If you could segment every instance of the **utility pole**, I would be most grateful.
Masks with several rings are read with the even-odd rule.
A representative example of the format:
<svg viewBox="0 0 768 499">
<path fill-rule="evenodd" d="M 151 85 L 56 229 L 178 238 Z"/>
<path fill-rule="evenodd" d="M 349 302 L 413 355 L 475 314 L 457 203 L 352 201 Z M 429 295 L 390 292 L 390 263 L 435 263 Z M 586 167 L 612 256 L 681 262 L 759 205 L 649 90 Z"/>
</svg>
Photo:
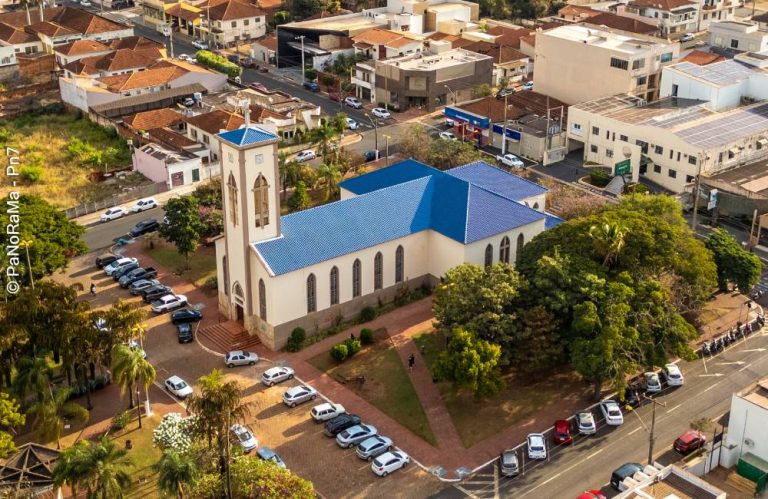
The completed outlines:
<svg viewBox="0 0 768 499">
<path fill-rule="evenodd" d="M 389 139 L 391 138 L 390 136 L 385 134 L 385 135 L 382 136 L 385 138 L 386 142 L 386 162 L 385 166 L 389 167 Z"/>
<path fill-rule="evenodd" d="M 365 116 L 368 117 L 372 124 L 374 128 L 375 134 L 375 156 L 376 160 L 379 160 L 378 139 L 377 123 L 368 113 L 364 113 Z"/>
<path fill-rule="evenodd" d="M 666 403 L 660 403 L 656 401 L 651 397 L 646 397 L 651 401 L 653 405 L 651 426 L 649 436 L 649 443 L 648 464 L 652 466 L 653 460 L 653 454 L 655 439 L 655 428 L 656 408 L 657 404 L 659 406 L 666 407 Z"/>
<path fill-rule="evenodd" d="M 507 140 L 506 136 L 507 126 L 507 120 L 508 98 L 508 94 L 505 94 L 504 99 L 504 115 L 503 119 L 504 119 L 502 136 L 501 153 L 503 157 L 506 152 L 506 144 Z"/>
<path fill-rule="evenodd" d="M 302 84 L 303 86 L 306 81 L 305 76 L 305 60 L 304 43 L 305 35 L 301 35 L 294 38 L 300 40 L 301 44 L 301 66 L 302 80 Z"/>
<path fill-rule="evenodd" d="M 699 201 L 700 177 L 702 168 L 702 164 L 704 160 L 704 155 L 700 153 L 699 158 L 697 173 L 695 180 L 693 194 L 694 194 L 693 211 L 691 228 L 695 233 L 697 225 L 698 199 Z"/>
<path fill-rule="evenodd" d="M 169 34 L 170 54 L 170 58 L 172 59 L 174 58 L 173 39 L 173 26 L 170 26 L 169 28 L 170 36 Z"/>
<path fill-rule="evenodd" d="M 142 427 L 141 407 L 140 394 L 140 390 L 137 385 L 136 393 L 137 399 L 137 405 L 136 405 L 138 417 L 138 428 L 141 429 Z"/>
</svg>

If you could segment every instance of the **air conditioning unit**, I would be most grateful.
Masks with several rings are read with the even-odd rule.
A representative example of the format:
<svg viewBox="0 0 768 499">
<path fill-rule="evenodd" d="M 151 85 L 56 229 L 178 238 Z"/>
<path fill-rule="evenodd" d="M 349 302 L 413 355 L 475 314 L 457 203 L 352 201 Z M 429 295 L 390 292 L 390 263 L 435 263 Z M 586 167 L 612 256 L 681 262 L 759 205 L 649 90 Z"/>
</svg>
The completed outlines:
<svg viewBox="0 0 768 499">
<path fill-rule="evenodd" d="M 753 440 L 749 438 L 745 438 L 744 440 L 744 444 L 748 447 L 754 447 L 754 442 Z"/>
</svg>

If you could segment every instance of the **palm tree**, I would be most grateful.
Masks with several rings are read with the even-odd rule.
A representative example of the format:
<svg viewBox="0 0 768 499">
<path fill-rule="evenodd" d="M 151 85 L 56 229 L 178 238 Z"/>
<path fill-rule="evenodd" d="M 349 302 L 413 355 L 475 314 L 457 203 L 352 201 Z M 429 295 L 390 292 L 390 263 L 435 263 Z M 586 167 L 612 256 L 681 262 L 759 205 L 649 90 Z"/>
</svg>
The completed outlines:
<svg viewBox="0 0 768 499">
<path fill-rule="evenodd" d="M 63 433 L 65 424 L 70 421 L 81 423 L 88 421 L 89 413 L 86 409 L 75 402 L 69 401 L 71 389 L 62 388 L 52 392 L 49 387 L 49 394 L 33 404 L 27 412 L 34 417 L 32 423 L 39 437 L 46 440 L 55 439 L 57 444 L 57 449 L 60 449 L 60 438 Z"/>
<path fill-rule="evenodd" d="M 81 440 L 73 446 L 61 452 L 57 460 L 52 475 L 54 484 L 59 487 L 65 484 L 69 486 L 72 491 L 72 497 L 78 497 L 78 487 L 85 479 L 91 468 L 91 464 L 89 461 L 89 453 L 91 442 L 87 440 Z"/>
<path fill-rule="evenodd" d="M 36 400 L 40 401 L 47 390 L 50 382 L 51 370 L 46 359 L 41 357 L 35 357 L 33 358 L 25 356 L 20 358 L 16 363 L 16 375 L 12 383 L 13 391 L 21 401 L 32 391 L 36 396 Z"/>
<path fill-rule="evenodd" d="M 145 390 L 154 382 L 156 375 L 155 368 L 143 357 L 143 352 L 137 349 L 132 349 L 126 344 L 122 344 L 115 347 L 112 354 L 112 369 L 114 380 L 120 385 L 122 394 L 127 388 L 129 391 L 129 409 L 134 408 L 133 399 L 133 386 L 141 377 Z"/>
<path fill-rule="evenodd" d="M 312 130 L 312 142 L 318 145 L 318 149 L 319 155 L 323 156 L 325 160 L 328 160 L 327 156 L 331 148 L 331 144 L 335 138 L 339 133 L 337 126 L 333 120 L 327 120 Z"/>
<path fill-rule="evenodd" d="M 130 476 L 123 470 L 129 462 L 126 458 L 126 450 L 118 448 L 117 444 L 104 435 L 96 444 L 87 440 L 82 440 L 72 447 L 63 452 L 58 460 L 53 472 L 54 484 L 59 485 L 66 484 L 70 486 L 75 497 L 78 486 L 87 490 L 86 497 L 90 499 L 121 499 L 123 495 L 123 490 L 131 484 Z"/>
<path fill-rule="evenodd" d="M 606 223 L 600 226 L 596 225 L 590 227 L 589 234 L 595 244 L 595 249 L 599 256 L 603 258 L 602 264 L 609 269 L 615 263 L 625 244 L 625 238 L 626 232 L 624 228 L 614 224 Z"/>
<path fill-rule="evenodd" d="M 337 165 L 329 163 L 324 163 L 317 168 L 318 179 L 318 183 L 322 183 L 325 187 L 325 199 L 328 200 L 335 194 L 338 188 L 338 184 L 342 177 L 342 175 Z"/>
<path fill-rule="evenodd" d="M 194 459 L 189 453 L 180 453 L 172 449 L 166 449 L 158 462 L 152 467 L 158 474 L 158 486 L 162 492 L 172 495 L 176 495 L 179 499 L 183 499 L 185 485 L 192 485 L 196 482 L 198 475 L 198 469 Z"/>
</svg>

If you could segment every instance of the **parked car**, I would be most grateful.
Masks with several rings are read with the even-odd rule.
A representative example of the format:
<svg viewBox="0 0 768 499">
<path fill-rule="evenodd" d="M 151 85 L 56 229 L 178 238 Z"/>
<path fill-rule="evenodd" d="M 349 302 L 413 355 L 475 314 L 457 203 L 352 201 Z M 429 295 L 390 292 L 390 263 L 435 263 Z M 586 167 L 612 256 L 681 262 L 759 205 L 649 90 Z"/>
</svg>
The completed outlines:
<svg viewBox="0 0 768 499">
<path fill-rule="evenodd" d="M 132 258 L 122 257 L 105 266 L 103 269 L 106 275 L 111 276 L 117 271 L 122 268 L 129 264 L 134 263 L 138 265 L 138 261 L 136 258 Z"/>
<path fill-rule="evenodd" d="M 623 400 L 624 406 L 628 406 L 634 409 L 638 407 L 642 404 L 642 400 L 641 391 L 636 388 L 630 386 L 625 389 Z"/>
<path fill-rule="evenodd" d="M 289 389 L 283 394 L 283 402 L 290 407 L 294 407 L 299 404 L 307 401 L 314 400 L 317 396 L 317 391 L 312 387 L 304 385 L 300 385 Z"/>
<path fill-rule="evenodd" d="M 155 208 L 158 206 L 156 199 L 152 197 L 141 199 L 136 202 L 130 210 L 135 213 Z"/>
<path fill-rule="evenodd" d="M 623 422 L 623 416 L 618 403 L 613 400 L 605 400 L 600 402 L 599 406 L 607 424 L 613 426 L 620 426 Z"/>
<path fill-rule="evenodd" d="M 199 310 L 188 308 L 184 308 L 182 309 L 174 311 L 171 316 L 171 320 L 172 324 L 176 325 L 186 323 L 190 323 L 197 322 L 201 320 L 203 316 L 202 312 Z"/>
<path fill-rule="evenodd" d="M 183 53 L 178 55 L 177 54 L 177 59 L 188 62 L 189 62 L 193 59 L 188 55 Z"/>
<path fill-rule="evenodd" d="M 519 465 L 517 454 L 514 450 L 505 450 L 500 456 L 499 463 L 500 471 L 503 476 L 512 477 L 518 475 L 520 470 Z"/>
<path fill-rule="evenodd" d="M 176 396 L 183 399 L 189 396 L 193 393 L 192 387 L 187 384 L 183 379 L 175 375 L 167 379 L 164 384 L 166 389 L 171 393 Z"/>
<path fill-rule="evenodd" d="M 190 323 L 183 323 L 178 325 L 177 326 L 177 336 L 179 344 L 190 343 L 194 341 L 194 337 L 192 327 Z"/>
<path fill-rule="evenodd" d="M 391 118 L 391 114 L 388 110 L 384 108 L 377 107 L 372 109 L 372 113 L 375 117 L 383 119 L 387 119 Z"/>
<path fill-rule="evenodd" d="M 528 458 L 532 460 L 543 459 L 547 459 L 547 450 L 544 435 L 540 433 L 532 433 L 527 436 L 527 442 Z"/>
<path fill-rule="evenodd" d="M 365 152 L 363 156 L 364 160 L 364 162 L 370 162 L 376 160 L 378 155 L 376 150 L 370 150 Z"/>
<path fill-rule="evenodd" d="M 190 97 L 187 97 L 182 100 L 182 104 L 186 107 L 191 107 L 195 105 L 195 101 L 194 99 Z"/>
<path fill-rule="evenodd" d="M 135 238 L 150 232 L 156 231 L 159 227 L 159 223 L 154 219 L 148 219 L 137 223 L 134 227 L 130 229 L 129 234 L 130 236 Z"/>
<path fill-rule="evenodd" d="M 226 354 L 225 359 L 225 365 L 230 368 L 236 366 L 240 366 L 244 365 L 253 366 L 260 360 L 257 354 L 253 352 L 237 351 L 231 351 Z"/>
<path fill-rule="evenodd" d="M 394 471 L 405 467 L 409 463 L 410 459 L 408 455 L 401 451 L 391 451 L 383 454 L 377 457 L 373 462 L 371 467 L 373 472 L 377 475 L 383 477 Z"/>
<path fill-rule="evenodd" d="M 313 150 L 309 149 L 305 150 L 303 150 L 296 154 L 295 160 L 299 162 L 303 162 L 311 160 L 316 158 L 316 154 Z"/>
<path fill-rule="evenodd" d="M 576 414 L 576 425 L 580 434 L 585 435 L 590 435 L 596 433 L 596 426 L 593 414 L 587 411 L 583 411 Z"/>
<path fill-rule="evenodd" d="M 359 458 L 370 461 L 377 456 L 391 450 L 393 441 L 389 438 L 378 435 L 375 435 L 360 442 L 357 448 L 356 452 Z"/>
<path fill-rule="evenodd" d="M 374 427 L 370 425 L 355 425 L 340 432 L 336 437 L 336 441 L 339 446 L 343 448 L 351 448 L 370 437 L 378 434 L 378 430 Z"/>
<path fill-rule="evenodd" d="M 524 83 L 521 87 L 522 90 L 529 90 L 527 91 L 533 90 L 533 85 L 534 85 L 532 81 L 531 81 Z"/>
<path fill-rule="evenodd" d="M 105 253 L 107 254 L 103 254 L 96 258 L 95 262 L 96 268 L 102 269 L 106 266 L 111 264 L 120 258 L 120 256 L 109 253 Z"/>
<path fill-rule="evenodd" d="M 163 285 L 157 285 L 146 289 L 142 291 L 141 295 L 145 303 L 150 303 L 155 300 L 165 295 L 173 293 L 173 289 L 171 287 Z"/>
<path fill-rule="evenodd" d="M 100 220 L 101 222 L 105 222 L 121 218 L 127 215 L 128 211 L 121 207 L 114 207 L 108 209 L 101 215 Z"/>
<path fill-rule="evenodd" d="M 507 96 L 513 94 L 516 90 L 513 88 L 504 88 L 497 93 L 496 96 L 497 99 L 503 99 Z"/>
<path fill-rule="evenodd" d="M 606 497 L 600 490 L 592 489 L 594 490 L 586 491 L 579 495 L 577 499 L 606 499 Z"/>
<path fill-rule="evenodd" d="M 345 413 L 338 416 L 329 421 L 325 425 L 324 434 L 329 437 L 334 437 L 347 428 L 361 424 L 361 419 L 359 416 Z"/>
<path fill-rule="evenodd" d="M 614 471 L 611 476 L 610 483 L 613 488 L 620 491 L 619 485 L 625 478 L 633 476 L 637 471 L 643 471 L 643 466 L 638 463 L 625 463 Z"/>
<path fill-rule="evenodd" d="M 676 364 L 670 364 L 665 365 L 662 372 L 664 379 L 669 386 L 682 386 L 684 383 L 684 378 L 680 369 Z"/>
<path fill-rule="evenodd" d="M 496 158 L 497 161 L 509 167 L 514 168 L 521 169 L 525 167 L 525 163 L 521 159 L 515 155 L 510 153 L 507 153 L 503 155 L 497 155 Z"/>
<path fill-rule="evenodd" d="M 144 268 L 138 268 L 124 275 L 119 279 L 119 283 L 122 288 L 127 288 L 136 281 L 149 279 L 153 278 L 157 276 L 157 270 L 153 267 L 146 267 Z"/>
<path fill-rule="evenodd" d="M 92 6 L 92 3 L 88 0 L 81 0 L 80 3 L 80 5 L 84 7 L 88 7 Z"/>
<path fill-rule="evenodd" d="M 267 386 L 272 386 L 283 381 L 291 379 L 294 377 L 294 370 L 288 367 L 274 367 L 265 371 L 262 375 L 262 383 Z"/>
<path fill-rule="evenodd" d="M 168 294 L 159 298 L 151 304 L 152 311 L 156 313 L 164 313 L 186 305 L 187 303 L 187 298 L 183 295 Z"/>
<path fill-rule="evenodd" d="M 239 55 L 235 54 L 230 54 L 226 56 L 226 57 L 228 61 L 236 64 L 240 64 L 240 59 Z"/>
<path fill-rule="evenodd" d="M 692 41 L 695 39 L 695 35 L 692 33 L 686 33 L 682 35 L 679 40 L 681 42 L 687 42 Z"/>
<path fill-rule="evenodd" d="M 239 424 L 235 424 L 230 428 L 235 437 L 245 454 L 258 447 L 258 441 L 250 430 L 246 427 Z"/>
<path fill-rule="evenodd" d="M 660 379 L 658 374 L 654 372 L 645 372 L 644 375 L 646 390 L 649 393 L 658 393 L 662 391 L 662 387 Z"/>
<path fill-rule="evenodd" d="M 312 92 L 317 92 L 320 90 L 319 86 L 317 82 L 311 81 L 307 81 L 303 83 L 304 88 L 311 91 Z"/>
<path fill-rule="evenodd" d="M 346 120 L 346 124 L 347 128 L 351 130 L 355 130 L 359 129 L 359 123 L 355 120 L 351 118 L 347 117 Z"/>
<path fill-rule="evenodd" d="M 673 445 L 673 449 L 678 452 L 684 455 L 690 453 L 703 446 L 706 442 L 706 436 L 699 431 L 693 430 L 688 430 L 674 441 Z"/>
<path fill-rule="evenodd" d="M 457 138 L 452 132 L 448 131 L 443 131 L 439 133 L 439 138 L 446 140 L 458 140 Z"/>
<path fill-rule="evenodd" d="M 249 86 L 254 89 L 265 92 L 269 90 L 268 89 L 264 84 L 257 82 L 252 82 Z"/>
<path fill-rule="evenodd" d="M 153 286 L 159 285 L 159 281 L 156 279 L 140 279 L 130 284 L 129 290 L 132 295 L 140 295 L 142 291 Z"/>
<path fill-rule="evenodd" d="M 134 270 L 139 268 L 138 262 L 131 262 L 114 271 L 111 276 L 115 281 L 119 281 L 120 278 L 126 274 Z"/>
<path fill-rule="evenodd" d="M 199 50 L 208 50 L 209 48 L 208 44 L 204 41 L 200 40 L 194 40 L 191 45 Z"/>
<path fill-rule="evenodd" d="M 318 423 L 330 420 L 346 412 L 345 408 L 340 404 L 324 403 L 316 406 L 311 409 L 310 413 L 313 419 Z"/>
<path fill-rule="evenodd" d="M 363 105 L 361 101 L 355 97 L 351 96 L 347 96 L 343 101 L 345 105 L 351 107 L 355 109 L 362 109 Z"/>
<path fill-rule="evenodd" d="M 571 425 L 570 421 L 566 420 L 557 420 L 554 424 L 553 441 L 556 445 L 569 444 L 573 442 L 573 438 L 571 432 Z"/>
<path fill-rule="evenodd" d="M 279 467 L 285 469 L 286 465 L 285 464 L 278 454 L 268 447 L 262 447 L 257 450 L 257 454 L 260 459 L 267 461 L 272 461 Z"/>
</svg>

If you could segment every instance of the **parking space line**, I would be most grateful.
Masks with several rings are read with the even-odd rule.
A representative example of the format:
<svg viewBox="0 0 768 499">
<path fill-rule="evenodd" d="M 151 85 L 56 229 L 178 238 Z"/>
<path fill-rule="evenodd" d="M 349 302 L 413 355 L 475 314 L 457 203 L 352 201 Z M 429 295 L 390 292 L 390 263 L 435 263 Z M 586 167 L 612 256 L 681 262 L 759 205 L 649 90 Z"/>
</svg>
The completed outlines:
<svg viewBox="0 0 768 499">
<path fill-rule="evenodd" d="M 667 413 L 670 413 L 674 411 L 678 408 L 682 406 L 683 405 L 682 403 L 673 407 L 668 410 L 667 409 Z"/>
<path fill-rule="evenodd" d="M 751 367 L 751 363 L 749 364 L 748 364 L 739 369 L 740 372 L 745 370 L 750 367 Z"/>
<path fill-rule="evenodd" d="M 480 499 L 479 497 L 472 493 L 467 490 L 461 486 L 459 485 L 455 485 L 455 487 L 465 494 L 473 499 Z"/>
<path fill-rule="evenodd" d="M 628 433 L 628 436 L 632 435 L 642 429 L 642 427 L 638 427 Z"/>
</svg>

